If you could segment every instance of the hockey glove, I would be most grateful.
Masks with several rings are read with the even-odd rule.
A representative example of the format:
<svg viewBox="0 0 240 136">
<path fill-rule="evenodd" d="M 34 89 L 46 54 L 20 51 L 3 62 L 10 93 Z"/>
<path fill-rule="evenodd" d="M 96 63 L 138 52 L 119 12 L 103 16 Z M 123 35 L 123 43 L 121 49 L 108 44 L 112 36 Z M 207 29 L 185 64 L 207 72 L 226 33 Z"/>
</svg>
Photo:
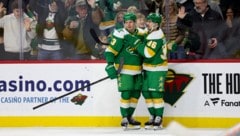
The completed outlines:
<svg viewBox="0 0 240 136">
<path fill-rule="evenodd" d="M 106 71 L 110 79 L 114 79 L 117 78 L 117 72 L 113 64 L 111 63 L 109 64 L 105 67 L 105 71 Z"/>
<path fill-rule="evenodd" d="M 124 41 L 125 45 L 128 45 L 135 49 L 137 49 L 135 48 L 139 45 L 137 44 L 140 43 L 140 39 L 133 35 L 127 34 L 129 35 L 125 35 L 124 37 Z"/>
<path fill-rule="evenodd" d="M 175 41 L 169 41 L 168 43 L 167 41 L 167 46 L 168 50 L 172 51 L 176 51 L 177 49 L 177 45 Z"/>
</svg>

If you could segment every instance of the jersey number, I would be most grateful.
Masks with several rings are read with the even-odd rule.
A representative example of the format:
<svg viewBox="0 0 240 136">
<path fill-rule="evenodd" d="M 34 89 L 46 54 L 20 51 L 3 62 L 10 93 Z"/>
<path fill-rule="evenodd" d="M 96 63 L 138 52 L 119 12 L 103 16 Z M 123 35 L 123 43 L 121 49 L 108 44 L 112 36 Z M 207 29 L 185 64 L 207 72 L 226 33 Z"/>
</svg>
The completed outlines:
<svg viewBox="0 0 240 136">
<path fill-rule="evenodd" d="M 151 41 L 147 43 L 147 47 L 148 46 L 153 49 L 155 49 L 157 44 L 155 41 Z"/>
</svg>

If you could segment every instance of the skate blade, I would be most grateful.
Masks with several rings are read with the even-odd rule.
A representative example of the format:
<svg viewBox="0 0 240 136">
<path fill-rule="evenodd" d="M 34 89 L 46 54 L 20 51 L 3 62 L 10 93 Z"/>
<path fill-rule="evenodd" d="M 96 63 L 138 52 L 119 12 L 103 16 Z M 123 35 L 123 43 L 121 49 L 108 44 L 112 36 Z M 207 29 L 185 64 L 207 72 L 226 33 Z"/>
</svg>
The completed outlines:
<svg viewBox="0 0 240 136">
<path fill-rule="evenodd" d="M 131 129 L 136 130 L 142 129 L 141 128 L 141 126 L 139 125 L 137 126 L 132 126 Z"/>
<path fill-rule="evenodd" d="M 124 131 L 137 130 L 141 129 L 141 126 L 124 126 L 122 127 Z"/>
<path fill-rule="evenodd" d="M 153 126 L 151 125 L 146 126 L 144 127 L 146 131 L 147 130 L 153 130 Z"/>
<path fill-rule="evenodd" d="M 123 131 L 127 131 L 128 129 L 128 127 L 126 126 L 122 126 Z"/>
<path fill-rule="evenodd" d="M 158 126 L 153 126 L 153 130 L 155 131 L 158 130 L 162 130 L 163 129 L 162 125 Z"/>
</svg>

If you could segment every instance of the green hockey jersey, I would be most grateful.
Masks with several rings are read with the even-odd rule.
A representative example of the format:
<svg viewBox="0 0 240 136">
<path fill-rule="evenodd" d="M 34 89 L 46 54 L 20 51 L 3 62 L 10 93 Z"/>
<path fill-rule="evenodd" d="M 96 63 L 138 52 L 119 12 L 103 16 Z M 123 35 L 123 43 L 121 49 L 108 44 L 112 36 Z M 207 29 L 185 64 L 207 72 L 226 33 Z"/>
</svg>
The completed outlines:
<svg viewBox="0 0 240 136">
<path fill-rule="evenodd" d="M 143 63 L 143 69 L 149 71 L 167 71 L 168 69 L 168 64 L 167 57 L 168 49 L 166 41 L 165 36 L 161 29 L 154 31 L 151 33 L 146 37 L 146 42 L 141 44 L 137 46 L 137 50 L 143 57 L 144 58 Z"/>
<path fill-rule="evenodd" d="M 105 57 L 107 62 L 110 63 L 114 63 L 117 69 L 119 67 L 119 63 L 121 58 L 125 59 L 124 60 L 124 64 L 123 67 L 121 71 L 122 74 L 136 75 L 141 73 L 142 69 L 142 59 L 143 59 L 132 47 L 124 38 L 127 35 L 134 35 L 138 37 L 139 39 L 144 40 L 146 35 L 147 35 L 147 32 L 141 29 L 136 29 L 136 31 L 132 34 L 128 32 L 125 28 L 120 29 L 114 30 L 111 36 L 110 44 L 105 51 Z"/>
</svg>

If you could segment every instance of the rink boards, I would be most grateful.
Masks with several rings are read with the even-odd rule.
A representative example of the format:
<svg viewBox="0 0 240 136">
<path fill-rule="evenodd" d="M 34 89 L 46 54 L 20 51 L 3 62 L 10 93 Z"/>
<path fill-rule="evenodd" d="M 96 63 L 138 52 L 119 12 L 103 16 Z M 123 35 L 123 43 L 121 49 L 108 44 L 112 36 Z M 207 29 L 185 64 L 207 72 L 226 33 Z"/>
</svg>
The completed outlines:
<svg viewBox="0 0 240 136">
<path fill-rule="evenodd" d="M 47 63 L 42 63 L 4 63 L 0 65 L 1 72 L 0 85 L 0 127 L 47 126 L 66 126 L 73 127 L 77 126 L 88 127 L 118 127 L 121 120 L 119 109 L 119 103 L 120 95 L 117 89 L 116 80 L 112 80 L 108 79 L 91 86 L 88 85 L 107 76 L 104 70 L 106 64 L 103 62 L 73 62 L 65 63 L 61 62 Z M 167 81 L 165 85 L 166 92 L 165 97 L 164 125 L 168 125 L 171 120 L 177 121 L 189 127 L 214 128 L 228 128 L 240 122 L 240 90 L 239 86 L 240 82 L 239 61 L 230 61 L 226 62 L 222 61 L 215 62 L 203 61 L 199 62 L 173 62 L 169 63 L 169 71 Z M 135 115 L 140 121 L 145 122 L 148 118 L 148 112 L 142 95 L 135 111 Z M 85 86 L 89 86 L 77 92 L 67 96 L 34 110 L 33 107 L 75 90 Z M 78 94 L 81 94 L 78 104 L 72 103 L 71 99 Z"/>
</svg>

